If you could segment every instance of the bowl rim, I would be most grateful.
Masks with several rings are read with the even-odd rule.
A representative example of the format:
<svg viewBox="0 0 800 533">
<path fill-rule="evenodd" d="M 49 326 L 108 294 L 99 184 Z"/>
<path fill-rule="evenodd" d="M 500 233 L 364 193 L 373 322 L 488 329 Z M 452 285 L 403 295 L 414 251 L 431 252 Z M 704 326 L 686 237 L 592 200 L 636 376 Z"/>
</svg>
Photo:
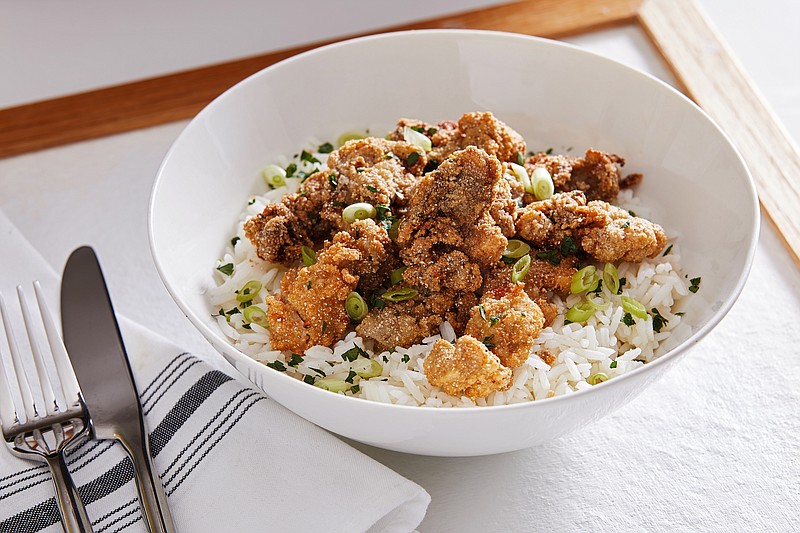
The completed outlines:
<svg viewBox="0 0 800 533">
<path fill-rule="evenodd" d="M 169 282 L 165 267 L 157 253 L 153 221 L 159 189 L 168 164 L 188 130 L 240 87 L 287 65 L 327 51 L 344 47 L 357 46 L 369 41 L 414 38 L 418 36 L 441 36 L 445 38 L 489 38 L 532 43 L 539 46 L 569 49 L 574 53 L 586 56 L 613 68 L 623 69 L 634 75 L 648 79 L 682 100 L 702 116 L 728 144 L 745 174 L 754 215 L 747 223 L 752 228 L 743 267 L 733 288 L 705 324 L 674 348 L 654 360 L 631 371 L 594 386 L 568 394 L 513 404 L 482 406 L 471 408 L 433 408 L 425 406 L 401 405 L 368 400 L 325 391 L 276 370 L 264 368 L 274 373 L 270 379 L 291 380 L 290 387 L 303 387 L 301 394 L 316 394 L 329 402 L 345 402 L 362 408 L 388 411 L 409 410 L 419 413 L 432 413 L 420 416 L 473 416 L 477 413 L 545 408 L 558 402 L 573 401 L 595 391 L 622 386 L 625 381 L 651 372 L 677 359 L 701 340 L 720 323 L 740 296 L 751 270 L 758 242 L 761 220 L 759 201 L 753 177 L 740 152 L 731 139 L 707 113 L 688 97 L 667 83 L 651 74 L 579 46 L 551 39 L 504 31 L 461 29 L 425 29 L 387 32 L 352 38 L 313 48 L 275 63 L 241 80 L 216 97 L 191 119 L 175 139 L 161 161 L 152 187 L 148 209 L 148 238 L 151 254 L 162 282 L 175 302 L 194 327 L 200 331 L 208 342 L 234 359 L 243 358 L 246 363 L 257 363 L 254 359 L 239 351 L 218 332 L 212 330 L 182 301 L 176 288 Z"/>
</svg>

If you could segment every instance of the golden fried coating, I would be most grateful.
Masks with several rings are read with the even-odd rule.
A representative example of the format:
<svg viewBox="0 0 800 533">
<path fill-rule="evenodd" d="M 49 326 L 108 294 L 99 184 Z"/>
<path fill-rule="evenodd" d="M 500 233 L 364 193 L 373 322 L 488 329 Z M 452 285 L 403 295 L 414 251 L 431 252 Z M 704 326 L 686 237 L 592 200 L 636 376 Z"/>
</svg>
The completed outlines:
<svg viewBox="0 0 800 533">
<path fill-rule="evenodd" d="M 600 200 L 591 201 L 587 205 L 585 195 L 579 191 L 568 193 L 557 193 L 547 200 L 531 204 L 518 211 L 517 228 L 520 235 L 535 247 L 543 249 L 559 247 L 566 236 L 572 237 L 580 248 L 596 259 L 604 262 L 627 261 L 638 262 L 648 257 L 655 257 L 667 243 L 666 235 L 659 225 L 632 215 L 627 211 Z"/>
<path fill-rule="evenodd" d="M 445 121 L 433 126 L 417 120 L 405 119 L 400 120 L 395 131 L 390 134 L 390 138 L 397 140 L 403 139 L 403 130 L 405 126 L 412 127 L 432 138 L 432 150 L 427 154 L 430 160 L 441 163 L 454 152 L 472 146 L 479 148 L 503 161 L 512 161 L 516 162 L 518 153 L 525 154 L 526 148 L 524 140 L 518 133 L 488 112 L 473 112 L 464 114 L 457 122 Z"/>
<path fill-rule="evenodd" d="M 466 396 L 472 398 L 483 398 L 496 391 L 507 390 L 511 383 L 512 371 L 508 368 L 502 366 L 498 357 L 490 352 L 485 345 L 473 337 L 466 335 L 457 339 L 455 345 L 441 339 L 435 342 L 433 348 L 423 362 L 424 370 L 427 379 L 432 385 L 440 387 L 445 393 L 455 396 Z"/>
<path fill-rule="evenodd" d="M 403 279 L 412 286 L 424 290 L 426 294 L 440 292 L 447 289 L 457 291 L 476 292 L 483 282 L 479 266 L 475 263 L 471 263 L 469 259 L 463 252 L 457 250 L 441 254 L 429 263 L 417 264 L 408 267 L 403 274 Z"/>
<path fill-rule="evenodd" d="M 541 295 L 546 296 L 553 292 L 566 296 L 570 293 L 572 277 L 577 270 L 575 266 L 577 262 L 576 257 L 572 256 L 563 257 L 557 265 L 545 260 L 535 258 L 535 253 L 531 253 L 532 258 L 529 269 L 524 279 L 524 288 L 530 297 L 535 300 Z M 512 284 L 511 278 L 512 266 L 499 262 L 496 266 L 484 272 L 484 280 L 483 291 L 487 292 L 499 287 Z"/>
<path fill-rule="evenodd" d="M 597 260 L 608 262 L 622 261 L 639 262 L 647 258 L 653 258 L 663 250 L 667 243 L 667 238 L 661 226 L 642 218 L 633 216 L 627 211 L 600 201 L 591 201 L 587 207 L 603 212 L 609 221 L 601 227 L 588 228 L 580 233 L 580 245 L 583 249 Z"/>
<path fill-rule="evenodd" d="M 373 339 L 380 350 L 384 350 L 396 347 L 407 347 L 418 343 L 423 339 L 438 332 L 438 327 L 442 320 L 438 315 L 430 313 L 422 304 L 417 302 L 408 301 L 396 303 L 386 303 L 383 308 L 373 308 L 356 328 L 357 334 L 363 338 Z"/>
<path fill-rule="evenodd" d="M 516 227 L 520 236 L 531 244 L 534 248 L 547 249 L 559 247 L 566 236 L 573 237 L 581 229 L 592 227 L 602 227 L 608 220 L 602 210 L 587 207 L 585 194 L 579 190 L 567 193 L 556 193 L 547 200 L 532 203 L 517 211 L 518 215 L 516 223 Z"/>
<path fill-rule="evenodd" d="M 359 289 L 369 291 L 378 288 L 386 282 L 392 270 L 399 267 L 400 263 L 395 245 L 391 240 L 385 228 L 370 219 L 356 221 L 348 225 L 347 231 L 341 231 L 334 235 L 332 240 L 326 243 L 323 250 L 337 243 L 359 251 L 359 259 L 344 266 L 354 275 L 359 277 Z"/>
<path fill-rule="evenodd" d="M 517 368 L 527 360 L 536 339 L 539 335 L 544 323 L 544 316 L 540 308 L 527 294 L 521 283 L 497 288 L 484 294 L 479 305 L 473 308 L 464 333 L 478 339 L 483 339 L 483 343 L 500 359 L 501 364 L 509 368 Z"/>
<path fill-rule="evenodd" d="M 411 246 L 416 239 L 435 237 L 429 241 L 430 245 L 445 245 L 449 248 L 459 249 L 480 265 L 488 265 L 498 261 L 508 241 L 503 234 L 503 227 L 512 227 L 515 204 L 511 198 L 509 186 L 503 176 L 502 167 L 497 159 L 474 147 L 469 147 L 454 154 L 434 171 L 424 176 L 417 186 L 399 228 L 397 242 L 402 247 Z M 403 257 L 406 263 L 413 258 Z"/>
<path fill-rule="evenodd" d="M 616 155 L 595 150 L 590 148 L 585 153 L 584 157 L 573 157 L 562 155 L 552 155 L 541 153 L 535 154 L 526 160 L 525 167 L 531 175 L 537 166 L 547 168 L 553 179 L 555 190 L 559 192 L 567 192 L 575 190 L 582 190 L 588 200 L 602 200 L 608 202 L 615 201 L 621 187 L 630 187 L 638 183 L 641 179 L 641 174 L 633 174 L 622 179 L 620 169 L 625 163 L 624 159 Z"/>
<path fill-rule="evenodd" d="M 255 246 L 257 255 L 264 260 L 275 263 L 291 264 L 301 255 L 300 248 L 304 246 L 313 246 L 313 242 L 307 234 L 304 227 L 299 222 L 296 215 L 283 203 L 268 203 L 263 212 L 251 218 L 244 226 L 246 236 Z"/>
<path fill-rule="evenodd" d="M 271 345 L 273 349 L 301 353 L 315 344 L 329 346 L 344 336 L 350 321 L 344 306 L 345 298 L 357 286 L 358 278 L 349 271 L 346 265 L 352 264 L 362 259 L 359 251 L 336 242 L 318 254 L 316 263 L 310 266 L 290 269 L 281 281 L 281 290 L 279 296 L 270 296 L 266 298 L 271 335 Z"/>
<path fill-rule="evenodd" d="M 337 175 L 337 185 L 334 192 L 333 200 L 347 205 L 359 202 L 367 202 L 373 205 L 404 205 L 422 173 L 428 160 L 424 150 L 401 140 L 395 141 L 371 137 L 350 141 L 330 154 L 327 161 L 328 167 Z"/>
</svg>

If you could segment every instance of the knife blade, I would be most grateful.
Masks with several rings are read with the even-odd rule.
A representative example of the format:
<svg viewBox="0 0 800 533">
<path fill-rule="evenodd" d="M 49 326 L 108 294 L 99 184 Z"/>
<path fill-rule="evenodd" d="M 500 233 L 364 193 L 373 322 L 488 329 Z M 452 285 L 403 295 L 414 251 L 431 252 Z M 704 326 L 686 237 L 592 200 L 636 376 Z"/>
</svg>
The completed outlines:
<svg viewBox="0 0 800 533">
<path fill-rule="evenodd" d="M 148 434 L 130 365 L 102 271 L 94 251 L 91 247 L 84 246 L 74 251 L 65 265 L 61 290 L 61 312 L 64 341 L 89 412 L 93 436 L 98 439 L 115 439 L 122 443 L 132 461 L 144 519 L 152 533 L 175 533 L 174 527 L 163 488 L 150 455 Z"/>
</svg>

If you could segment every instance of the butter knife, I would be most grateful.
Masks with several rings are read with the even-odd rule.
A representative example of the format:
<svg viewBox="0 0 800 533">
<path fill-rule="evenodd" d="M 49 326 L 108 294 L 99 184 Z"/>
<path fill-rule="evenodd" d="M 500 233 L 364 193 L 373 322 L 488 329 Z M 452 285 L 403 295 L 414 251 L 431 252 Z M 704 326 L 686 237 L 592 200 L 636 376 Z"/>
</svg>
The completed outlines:
<svg viewBox="0 0 800 533">
<path fill-rule="evenodd" d="M 92 435 L 97 439 L 116 439 L 123 445 L 132 460 L 143 516 L 151 533 L 175 533 L 164 490 L 149 451 L 149 441 L 141 406 L 130 366 L 100 265 L 92 248 L 82 247 L 73 252 L 66 263 L 61 286 L 61 312 L 64 341 L 90 415 Z"/>
</svg>

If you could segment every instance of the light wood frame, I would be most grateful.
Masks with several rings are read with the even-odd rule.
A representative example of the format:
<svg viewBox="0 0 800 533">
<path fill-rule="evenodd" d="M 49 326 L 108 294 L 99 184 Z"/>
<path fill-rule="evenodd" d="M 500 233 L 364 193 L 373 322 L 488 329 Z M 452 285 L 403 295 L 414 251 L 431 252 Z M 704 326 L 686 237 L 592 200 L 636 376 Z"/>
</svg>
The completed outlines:
<svg viewBox="0 0 800 533">
<path fill-rule="evenodd" d="M 706 110 L 728 134 L 742 154 L 754 177 L 763 209 L 785 241 L 796 261 L 800 259 L 800 152 L 714 29 L 693 0 L 528 0 L 381 30 L 386 31 L 440 28 L 465 28 L 507 31 L 553 38 L 559 38 L 614 26 L 637 24 L 642 27 L 671 69 L 683 92 Z M 169 122 L 191 118 L 215 97 L 240 80 L 280 60 L 326 43 L 318 42 L 309 45 L 58 98 L 0 110 L 0 158 Z"/>
</svg>

